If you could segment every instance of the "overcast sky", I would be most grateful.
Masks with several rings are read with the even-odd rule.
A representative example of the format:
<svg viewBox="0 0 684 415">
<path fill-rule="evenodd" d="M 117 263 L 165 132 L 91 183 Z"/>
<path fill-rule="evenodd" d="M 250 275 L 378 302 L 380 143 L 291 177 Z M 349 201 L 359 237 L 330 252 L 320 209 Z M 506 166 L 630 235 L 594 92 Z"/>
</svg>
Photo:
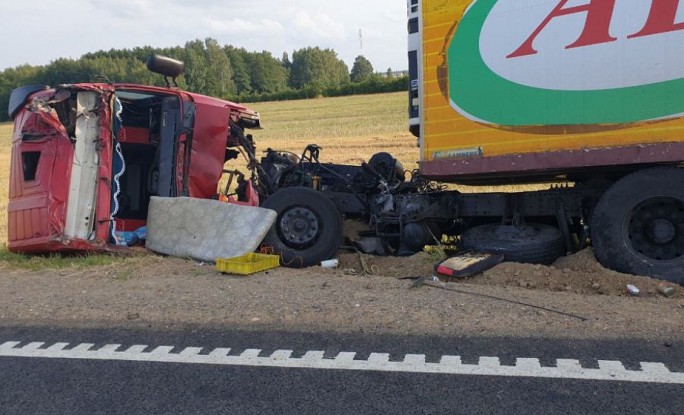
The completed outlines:
<svg viewBox="0 0 684 415">
<path fill-rule="evenodd" d="M 0 0 L 0 16 L 4 17 L 0 30 L 2 48 L 0 55 L 0 70 L 24 64 L 45 65 L 60 57 L 77 58 L 88 52 L 144 46 L 162 47 L 182 45 L 187 41 L 209 37 L 216 39 L 221 45 L 230 44 L 252 51 L 268 50 L 279 59 L 283 53 L 309 46 L 334 49 L 350 68 L 354 60 L 362 51 L 358 31 L 362 31 L 364 56 L 369 59 L 377 71 L 406 69 L 406 0 L 400 0 L 164 0 Z"/>
</svg>

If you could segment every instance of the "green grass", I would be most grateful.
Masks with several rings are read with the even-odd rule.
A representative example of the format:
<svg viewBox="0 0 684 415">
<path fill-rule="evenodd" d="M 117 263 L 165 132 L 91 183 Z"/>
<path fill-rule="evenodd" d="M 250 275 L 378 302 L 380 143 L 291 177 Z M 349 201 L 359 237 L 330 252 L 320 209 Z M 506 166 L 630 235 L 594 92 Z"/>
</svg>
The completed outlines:
<svg viewBox="0 0 684 415">
<path fill-rule="evenodd" d="M 0 270 L 4 267 L 24 269 L 30 271 L 58 270 L 67 268 L 80 269 L 101 266 L 107 266 L 126 262 L 127 258 L 118 257 L 109 255 L 97 254 L 91 254 L 75 256 L 45 255 L 47 256 L 15 254 L 8 251 L 5 246 L 0 249 Z"/>
</svg>

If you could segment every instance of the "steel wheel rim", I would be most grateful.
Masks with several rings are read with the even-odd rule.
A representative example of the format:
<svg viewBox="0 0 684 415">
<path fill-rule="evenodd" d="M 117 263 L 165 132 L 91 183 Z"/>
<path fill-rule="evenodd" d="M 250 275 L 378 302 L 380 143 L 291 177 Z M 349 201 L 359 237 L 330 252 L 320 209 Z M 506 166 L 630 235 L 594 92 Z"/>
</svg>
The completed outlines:
<svg viewBox="0 0 684 415">
<path fill-rule="evenodd" d="M 278 231 L 282 240 L 287 246 L 300 249 L 312 246 L 317 241 L 320 234 L 321 227 L 317 216 L 314 212 L 307 208 L 301 207 L 294 207 L 285 211 L 278 220 Z"/>
<path fill-rule="evenodd" d="M 664 261 L 678 259 L 684 255 L 684 203 L 678 199 L 667 197 L 648 199 L 635 207 L 626 226 L 626 230 L 632 250 L 648 258 Z"/>
</svg>

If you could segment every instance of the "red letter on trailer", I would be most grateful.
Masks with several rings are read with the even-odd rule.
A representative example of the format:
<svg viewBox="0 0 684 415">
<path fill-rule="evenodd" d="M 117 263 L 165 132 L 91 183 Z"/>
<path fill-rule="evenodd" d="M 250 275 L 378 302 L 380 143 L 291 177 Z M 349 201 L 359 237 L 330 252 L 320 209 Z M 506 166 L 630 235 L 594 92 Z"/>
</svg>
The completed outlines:
<svg viewBox="0 0 684 415">
<path fill-rule="evenodd" d="M 524 43 L 515 51 L 506 57 L 511 58 L 536 54 L 537 52 L 532 45 L 534 41 L 542 31 L 554 18 L 583 12 L 587 13 L 585 25 L 580 37 L 573 43 L 567 46 L 566 49 L 587 46 L 614 41 L 618 39 L 610 35 L 610 25 L 615 5 L 615 0 L 591 0 L 587 5 L 564 8 L 570 0 L 561 0 L 554 9 Z"/>
<path fill-rule="evenodd" d="M 652 0 L 652 4 L 646 24 L 638 33 L 628 36 L 628 38 L 633 38 L 670 32 L 684 29 L 684 22 L 676 23 L 675 22 L 679 4 L 679 0 Z"/>
</svg>

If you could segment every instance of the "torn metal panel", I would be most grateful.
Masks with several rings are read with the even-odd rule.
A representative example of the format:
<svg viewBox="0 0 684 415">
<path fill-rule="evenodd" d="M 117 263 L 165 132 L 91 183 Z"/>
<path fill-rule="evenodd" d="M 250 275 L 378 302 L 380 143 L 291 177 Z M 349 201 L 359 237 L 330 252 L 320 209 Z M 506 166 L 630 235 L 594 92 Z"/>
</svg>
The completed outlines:
<svg viewBox="0 0 684 415">
<path fill-rule="evenodd" d="M 95 220 L 96 197 L 99 162 L 98 148 L 99 132 L 99 117 L 97 113 L 98 93 L 84 91 L 77 94 L 77 110 L 75 144 L 71 174 L 69 181 L 69 192 L 64 233 L 66 237 L 84 239 L 92 239 L 93 224 Z"/>
<path fill-rule="evenodd" d="M 109 224 L 98 220 L 100 211 L 108 211 L 109 194 L 107 179 L 111 164 L 108 148 L 105 144 L 109 133 L 109 111 L 107 90 L 112 88 L 66 86 L 56 90 L 41 90 L 26 98 L 30 102 L 16 112 L 15 118 L 10 179 L 10 200 L 8 206 L 8 248 L 14 252 L 99 251 L 107 243 L 106 230 Z"/>
<path fill-rule="evenodd" d="M 12 155 L 10 173 L 10 199 L 8 205 L 8 244 L 10 249 L 22 247 L 30 250 L 33 244 L 46 241 L 63 230 L 63 211 L 66 198 L 67 175 L 70 165 L 72 146 L 64 127 L 60 122 L 55 111 L 47 103 L 54 98 L 54 91 L 42 91 L 33 95 L 30 103 L 20 109 L 15 116 L 15 127 L 12 139 Z"/>
</svg>

